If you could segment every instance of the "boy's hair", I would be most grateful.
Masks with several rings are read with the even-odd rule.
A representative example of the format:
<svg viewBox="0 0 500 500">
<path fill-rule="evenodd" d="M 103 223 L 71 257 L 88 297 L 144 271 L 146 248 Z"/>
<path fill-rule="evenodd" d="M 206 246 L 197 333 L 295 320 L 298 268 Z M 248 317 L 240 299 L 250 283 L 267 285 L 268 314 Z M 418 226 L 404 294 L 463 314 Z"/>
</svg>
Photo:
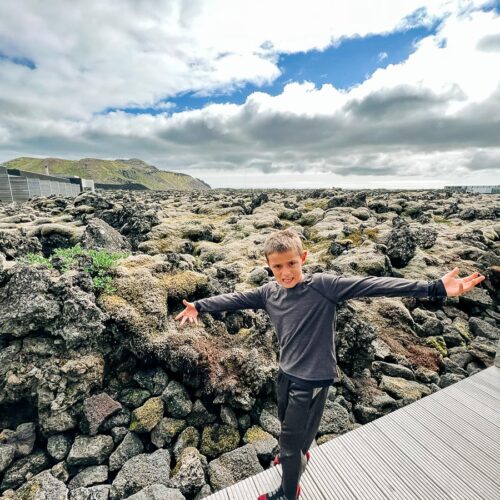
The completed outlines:
<svg viewBox="0 0 500 500">
<path fill-rule="evenodd" d="M 281 253 L 294 250 L 301 256 L 303 252 L 303 248 L 301 240 L 298 234 L 294 231 L 290 229 L 286 229 L 271 234 L 265 239 L 263 249 L 264 254 L 267 260 L 269 254 L 276 253 Z"/>
</svg>

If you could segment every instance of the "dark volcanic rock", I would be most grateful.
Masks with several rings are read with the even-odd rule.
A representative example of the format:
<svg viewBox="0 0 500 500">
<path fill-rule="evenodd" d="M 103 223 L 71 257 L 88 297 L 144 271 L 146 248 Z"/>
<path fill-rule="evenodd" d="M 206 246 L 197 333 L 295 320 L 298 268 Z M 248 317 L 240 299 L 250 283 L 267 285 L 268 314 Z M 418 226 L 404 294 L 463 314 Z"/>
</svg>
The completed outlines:
<svg viewBox="0 0 500 500">
<path fill-rule="evenodd" d="M 170 467 L 170 453 L 166 450 L 161 449 L 149 454 L 141 454 L 134 457 L 126 462 L 114 480 L 112 484 L 110 495 L 110 500 L 116 500 L 128 497 L 146 487 L 155 484 L 162 484 L 169 487 Z"/>
<path fill-rule="evenodd" d="M 35 237 L 29 237 L 16 230 L 9 231 L 5 230 L 0 230 L 0 253 L 2 253 L 6 256 L 7 260 L 13 259 L 17 259 L 24 256 L 29 253 L 37 253 L 41 251 L 42 247 L 40 241 Z"/>
<path fill-rule="evenodd" d="M 387 254 L 390 259 L 393 266 L 399 268 L 405 267 L 415 254 L 415 250 L 417 245 L 416 239 L 405 220 L 398 217 L 393 220 L 394 228 L 389 236 L 387 244 Z"/>
<path fill-rule="evenodd" d="M 104 221 L 98 218 L 92 218 L 89 222 L 82 236 L 81 243 L 84 248 L 93 249 L 104 249 L 116 252 L 130 250 L 130 244 L 127 239 L 123 237 L 120 233 Z"/>
<path fill-rule="evenodd" d="M 114 400 L 107 393 L 102 393 L 90 397 L 85 400 L 83 406 L 83 417 L 81 425 L 82 430 L 92 436 L 96 435 L 101 424 L 109 417 L 117 413 L 122 407 L 122 405 Z"/>
</svg>

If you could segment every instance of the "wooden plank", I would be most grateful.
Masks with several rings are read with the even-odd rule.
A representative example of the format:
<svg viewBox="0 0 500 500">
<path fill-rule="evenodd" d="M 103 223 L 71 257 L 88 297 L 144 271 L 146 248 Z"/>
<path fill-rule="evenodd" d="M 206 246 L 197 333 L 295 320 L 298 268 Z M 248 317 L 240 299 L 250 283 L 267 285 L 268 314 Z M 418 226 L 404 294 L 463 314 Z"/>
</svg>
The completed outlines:
<svg viewBox="0 0 500 500">
<path fill-rule="evenodd" d="M 456 445 L 443 439 L 443 423 L 437 424 L 435 419 L 427 413 L 424 417 L 424 423 L 417 419 L 414 407 L 403 416 L 399 415 L 395 422 L 405 434 L 415 440 L 440 462 L 449 471 L 447 477 L 459 488 L 461 493 L 466 493 L 470 489 L 481 496 L 478 498 L 500 498 L 500 485 L 494 481 L 495 475 L 500 481 L 500 462 L 494 463 L 486 454 L 476 453 L 476 460 L 469 461 L 458 449 Z M 469 449 L 465 451 L 470 456 Z M 450 476 L 455 476 L 455 481 Z M 469 499 L 474 497 L 465 496 Z"/>
<path fill-rule="evenodd" d="M 308 471 L 312 476 L 315 482 L 323 493 L 326 499 L 331 500 L 358 500 L 343 478 L 335 467 L 332 467 L 325 457 L 327 451 L 325 448 L 326 444 L 314 449 L 315 457 L 315 468 Z"/>
<path fill-rule="evenodd" d="M 493 366 L 490 367 L 485 369 L 478 373 L 471 376 L 470 378 L 479 377 L 488 379 L 494 383 L 500 383 L 500 368 Z"/>
<path fill-rule="evenodd" d="M 500 368 L 493 366 L 485 369 L 480 372 L 473 375 L 468 378 L 470 379 L 487 379 L 492 383 L 496 385 L 500 384 Z"/>
<path fill-rule="evenodd" d="M 378 487 L 377 483 L 373 481 L 363 468 L 353 461 L 351 454 L 348 449 L 342 443 L 343 440 L 337 438 L 329 447 L 324 446 L 326 452 L 324 457 L 331 465 L 336 467 L 341 475 L 358 498 L 370 498 L 374 500 L 383 500 L 386 498 L 382 491 Z"/>
<path fill-rule="evenodd" d="M 440 402 L 445 401 L 445 404 L 452 404 L 467 408 L 496 426 L 500 427 L 500 415 L 487 406 L 484 405 L 479 401 L 473 399 L 466 394 L 450 386 L 432 395 L 433 400 Z M 424 401 L 431 396 L 427 396 L 426 398 L 423 398 Z M 449 400 L 452 400 L 456 403 L 453 403 Z"/>
<path fill-rule="evenodd" d="M 355 460 L 363 466 L 372 477 L 381 487 L 389 499 L 393 498 L 396 500 L 411 500 L 418 498 L 408 485 L 404 482 L 394 473 L 394 469 L 388 465 L 386 461 L 382 460 L 370 446 L 366 442 L 361 433 L 357 431 L 350 433 L 350 438 L 349 445 L 353 451 Z"/>
<path fill-rule="evenodd" d="M 450 437 L 450 442 L 454 443 L 457 442 L 465 449 L 470 449 L 472 453 L 477 449 L 490 456 L 492 460 L 497 461 L 499 456 L 498 442 L 500 438 L 498 430 L 491 424 L 485 420 L 486 426 L 482 428 L 480 423 L 478 427 L 474 426 L 474 422 L 467 420 L 468 416 L 463 411 L 460 413 L 454 412 L 449 408 L 437 402 L 435 404 L 427 405 L 416 404 L 412 409 L 417 408 L 416 412 L 428 412 L 440 419 L 444 426 L 450 429 L 445 435 Z M 457 431 L 449 424 L 455 421 L 457 426 L 461 432 Z M 445 433 L 444 429 L 439 431 Z M 475 423 L 478 425 L 476 419 Z"/>
<path fill-rule="evenodd" d="M 300 479 L 301 489 L 301 500 L 328 500 L 328 496 L 324 495 L 321 488 L 317 483 L 314 474 L 310 472 L 315 470 L 317 466 L 316 463 L 315 452 L 312 450 L 310 461 L 309 461 L 303 474 Z M 318 446 L 314 440 L 310 449 L 313 450 L 318 448 Z M 279 470 L 282 470 L 281 465 Z"/>
<path fill-rule="evenodd" d="M 380 464 L 377 458 L 373 456 L 372 450 L 357 438 L 361 437 L 358 433 L 354 432 L 349 435 L 349 440 L 341 443 L 343 447 L 347 447 L 352 458 L 352 466 L 363 470 L 369 476 L 372 483 L 376 484 L 378 489 L 383 493 L 383 498 L 398 500 L 411 498 L 415 498 L 410 489 L 404 487 L 399 480 L 392 473 L 390 480 L 387 475 L 381 472 Z"/>
<path fill-rule="evenodd" d="M 253 483 L 255 488 L 258 492 L 259 495 L 268 492 L 275 490 L 281 483 L 281 477 L 280 472 L 277 467 L 271 467 L 271 468 L 262 473 L 256 475 L 252 477 Z M 281 469 L 281 467 L 278 468 Z"/>
<path fill-rule="evenodd" d="M 466 388 L 458 389 L 450 386 L 446 392 L 446 397 L 451 397 L 457 401 L 473 410 L 477 413 L 496 425 L 496 426 L 500 427 L 500 412 L 497 411 L 484 401 L 480 395 L 478 395 L 477 391 L 470 391 Z"/>
<path fill-rule="evenodd" d="M 264 492 L 259 491 L 255 485 L 254 480 L 255 475 L 240 482 L 233 486 L 235 491 L 239 493 L 238 497 L 234 497 L 235 499 L 238 498 L 242 500 L 246 500 L 250 499 L 252 500 L 256 500 L 259 494 Z M 234 498 L 231 496 L 231 491 L 227 491 L 230 498 Z M 260 475 L 266 473 L 261 473 Z"/>
<path fill-rule="evenodd" d="M 377 427 L 383 432 L 387 439 L 391 442 L 410 458 L 416 466 L 423 470 L 425 474 L 443 489 L 449 497 L 457 500 L 481 498 L 476 496 L 476 492 L 465 483 L 442 463 L 426 448 L 418 441 L 413 437 L 404 431 L 396 422 L 404 416 L 391 414 L 384 417 L 383 422 L 380 420 L 374 422 Z"/>
<path fill-rule="evenodd" d="M 447 499 L 451 498 L 440 487 L 427 477 L 427 475 L 398 447 L 389 442 L 381 430 L 375 426 L 375 421 L 353 431 L 360 435 L 365 446 L 371 448 L 372 452 L 379 457 L 377 464 L 380 464 L 381 473 L 387 471 L 387 478 L 392 480 L 401 481 L 407 488 L 413 492 L 415 499 L 429 500 L 431 498 L 434 500 Z M 365 456 L 360 457 L 365 461 Z"/>
<path fill-rule="evenodd" d="M 471 386 L 476 387 L 489 394 L 496 400 L 499 405 L 500 403 L 500 387 L 496 387 L 485 378 L 479 378 L 481 379 L 470 380 L 466 380 Z"/>
<path fill-rule="evenodd" d="M 417 403 L 425 407 L 438 405 L 451 410 L 465 420 L 474 427 L 485 434 L 495 436 L 499 434 L 499 429 L 495 422 L 495 418 L 489 418 L 491 414 L 486 412 L 480 413 L 475 405 L 467 405 L 468 400 L 463 398 L 456 399 L 448 392 L 441 391 L 431 398 L 430 400 L 429 397 L 421 399 Z"/>
<path fill-rule="evenodd" d="M 454 389 L 466 394 L 470 396 L 476 400 L 481 401 L 484 405 L 488 406 L 497 413 L 500 404 L 497 399 L 493 398 L 491 394 L 481 387 L 476 384 L 468 383 L 465 379 L 463 384 L 461 384 L 460 388 L 454 387 Z"/>
<path fill-rule="evenodd" d="M 207 497 L 204 497 L 208 500 L 230 500 L 230 499 L 227 493 L 227 489 L 222 489 L 224 490 L 219 490 L 219 491 L 212 494 Z"/>
</svg>

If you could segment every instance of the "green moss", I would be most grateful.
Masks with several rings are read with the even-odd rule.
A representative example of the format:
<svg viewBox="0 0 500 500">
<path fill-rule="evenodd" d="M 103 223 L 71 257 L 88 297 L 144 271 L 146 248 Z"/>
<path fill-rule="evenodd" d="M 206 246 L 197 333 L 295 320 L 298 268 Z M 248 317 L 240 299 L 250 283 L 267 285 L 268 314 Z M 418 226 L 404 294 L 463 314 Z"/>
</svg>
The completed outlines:
<svg viewBox="0 0 500 500">
<path fill-rule="evenodd" d="M 205 427 L 202 434 L 202 441 L 200 449 L 201 453 L 212 458 L 220 455 L 223 453 L 231 451 L 237 448 L 239 444 L 240 438 L 238 430 L 230 426 L 224 425 L 216 425 Z"/>
<path fill-rule="evenodd" d="M 426 338 L 426 344 L 429 346 L 434 348 L 440 352 L 440 353 L 443 357 L 447 357 L 448 355 L 446 344 L 444 338 L 441 336 L 432 336 Z"/>
<path fill-rule="evenodd" d="M 243 440 L 246 444 L 264 440 L 270 439 L 272 436 L 260 427 L 255 425 L 248 429 L 245 434 Z"/>
<path fill-rule="evenodd" d="M 453 225 L 453 222 L 448 219 L 447 218 L 434 215 L 431 217 L 433 218 L 433 222 L 438 223 L 449 225 Z"/>
<path fill-rule="evenodd" d="M 346 239 L 348 239 L 352 241 L 353 246 L 357 246 L 361 245 L 364 241 L 368 239 L 373 241 L 377 241 L 377 237 L 380 231 L 376 228 L 372 228 L 370 229 L 358 229 L 353 232 L 346 235 Z"/>
<path fill-rule="evenodd" d="M 141 433 L 146 433 L 151 431 L 160 421 L 163 416 L 163 402 L 159 396 L 148 400 L 143 405 L 132 412 L 132 419 L 129 430 Z"/>
<path fill-rule="evenodd" d="M 192 295 L 200 289 L 208 284 L 208 277 L 202 274 L 190 271 L 180 272 L 180 273 L 164 275 L 160 280 L 162 284 L 166 289 L 169 298 L 179 299 L 188 296 Z"/>
</svg>

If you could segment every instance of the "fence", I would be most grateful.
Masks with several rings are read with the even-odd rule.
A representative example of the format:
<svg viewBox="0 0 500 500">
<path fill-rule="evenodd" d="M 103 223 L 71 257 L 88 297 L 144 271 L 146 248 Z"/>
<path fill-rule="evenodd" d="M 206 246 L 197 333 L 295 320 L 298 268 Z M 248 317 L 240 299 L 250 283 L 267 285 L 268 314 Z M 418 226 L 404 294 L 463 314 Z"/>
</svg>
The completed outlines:
<svg viewBox="0 0 500 500">
<path fill-rule="evenodd" d="M 56 181 L 31 177 L 13 176 L 8 174 L 7 169 L 0 167 L 0 202 L 24 202 L 36 196 L 40 196 L 44 197 L 52 195 L 77 196 L 81 191 L 80 185 L 67 182 Z"/>
</svg>

